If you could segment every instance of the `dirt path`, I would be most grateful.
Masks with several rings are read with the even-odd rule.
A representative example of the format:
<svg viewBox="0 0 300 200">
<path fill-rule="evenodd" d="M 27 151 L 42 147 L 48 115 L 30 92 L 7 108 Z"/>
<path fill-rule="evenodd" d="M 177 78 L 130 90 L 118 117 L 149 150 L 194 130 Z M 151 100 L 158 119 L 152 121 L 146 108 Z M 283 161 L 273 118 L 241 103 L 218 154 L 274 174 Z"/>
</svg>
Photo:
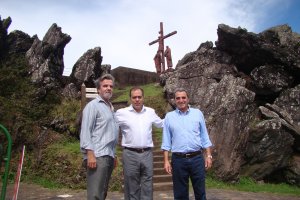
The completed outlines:
<svg viewBox="0 0 300 200">
<path fill-rule="evenodd" d="M 54 189 L 56 190 L 48 189 L 35 185 L 21 183 L 19 191 L 18 200 L 79 200 L 86 200 L 86 191 L 84 190 Z M 267 200 L 300 200 L 300 197 L 280 195 L 271 194 L 267 193 L 261 193 L 243 192 L 230 190 L 212 189 L 207 189 L 207 199 L 210 200 L 260 200 L 258 199 Z M 160 191 L 158 192 L 154 192 L 154 200 L 173 199 L 172 191 Z M 124 199 L 123 197 L 123 193 L 115 192 L 110 192 L 108 195 L 107 200 L 120 200 Z M 14 186 L 10 185 L 7 191 L 6 200 L 11 200 L 13 193 L 13 187 Z M 194 199 L 191 194 L 190 199 L 192 200 Z"/>
</svg>

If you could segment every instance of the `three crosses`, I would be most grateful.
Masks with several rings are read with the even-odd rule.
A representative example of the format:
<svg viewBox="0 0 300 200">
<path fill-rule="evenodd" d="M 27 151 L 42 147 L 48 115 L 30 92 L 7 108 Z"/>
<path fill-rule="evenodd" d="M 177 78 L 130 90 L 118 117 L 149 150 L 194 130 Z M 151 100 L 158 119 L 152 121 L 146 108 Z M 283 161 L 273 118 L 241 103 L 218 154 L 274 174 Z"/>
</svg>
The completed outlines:
<svg viewBox="0 0 300 200">
<path fill-rule="evenodd" d="M 177 33 L 177 31 L 174 31 L 166 35 L 164 35 L 163 30 L 163 24 L 164 23 L 160 22 L 160 28 L 159 35 L 158 39 L 151 42 L 148 44 L 151 45 L 157 43 L 159 44 L 158 50 L 154 58 L 156 69 L 158 74 L 165 72 L 165 58 L 163 57 L 166 57 L 167 61 L 168 69 L 172 68 L 172 64 L 171 51 L 169 47 L 167 45 L 167 48 L 165 52 L 164 45 L 164 39 L 165 39 Z"/>
</svg>

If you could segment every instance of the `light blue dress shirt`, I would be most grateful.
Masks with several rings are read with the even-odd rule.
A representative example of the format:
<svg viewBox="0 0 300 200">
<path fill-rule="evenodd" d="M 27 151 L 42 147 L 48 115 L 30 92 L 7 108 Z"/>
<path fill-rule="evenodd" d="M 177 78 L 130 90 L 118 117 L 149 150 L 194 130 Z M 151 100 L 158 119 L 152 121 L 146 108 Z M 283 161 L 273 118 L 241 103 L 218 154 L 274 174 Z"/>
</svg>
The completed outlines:
<svg viewBox="0 0 300 200">
<path fill-rule="evenodd" d="M 161 149 L 174 152 L 178 152 L 185 153 L 198 151 L 204 148 L 209 148 L 212 144 L 209 138 L 203 114 L 199 109 L 192 108 L 188 107 L 190 108 L 184 113 L 177 109 L 171 112 L 167 113 L 167 114 L 164 120 L 163 139 Z"/>
<path fill-rule="evenodd" d="M 96 157 L 104 156 L 106 155 L 114 157 L 115 153 L 116 143 L 117 145 L 118 139 L 119 129 L 115 119 L 113 108 L 111 104 L 107 104 L 99 95 L 97 98 L 89 102 L 85 107 L 83 111 L 82 118 L 80 138 L 80 144 L 81 150 L 85 160 L 86 158 L 86 149 L 93 150 Z"/>
</svg>

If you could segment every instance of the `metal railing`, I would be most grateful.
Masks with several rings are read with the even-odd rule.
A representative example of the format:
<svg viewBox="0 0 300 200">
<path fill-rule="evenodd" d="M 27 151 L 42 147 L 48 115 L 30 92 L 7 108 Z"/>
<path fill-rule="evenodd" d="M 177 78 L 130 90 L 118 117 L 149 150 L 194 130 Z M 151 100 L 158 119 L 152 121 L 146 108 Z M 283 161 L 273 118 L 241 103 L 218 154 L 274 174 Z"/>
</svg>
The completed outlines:
<svg viewBox="0 0 300 200">
<path fill-rule="evenodd" d="M 1 173 L 2 183 L 1 197 L 0 200 L 5 200 L 7 184 L 9 171 L 9 167 L 11 158 L 12 140 L 10 135 L 6 128 L 2 125 L 0 123 L 0 133 L 2 133 L 3 132 L 7 139 L 7 146 L 6 150 L 0 142 L 0 171 L 2 167 L 2 161 L 4 161 L 5 165 L 4 163 L 5 168 L 3 176 Z"/>
</svg>

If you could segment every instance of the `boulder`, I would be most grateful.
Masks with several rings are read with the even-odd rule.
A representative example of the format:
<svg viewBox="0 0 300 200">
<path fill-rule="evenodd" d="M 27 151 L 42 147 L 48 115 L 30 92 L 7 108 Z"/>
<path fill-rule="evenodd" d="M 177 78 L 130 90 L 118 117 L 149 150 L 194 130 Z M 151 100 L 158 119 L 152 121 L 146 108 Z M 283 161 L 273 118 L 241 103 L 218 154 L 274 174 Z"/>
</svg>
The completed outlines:
<svg viewBox="0 0 300 200">
<path fill-rule="evenodd" d="M 8 47 L 7 40 L 7 30 L 9 27 L 12 21 L 10 17 L 9 17 L 5 19 L 1 20 L 1 15 L 0 17 L 0 58 L 2 58 L 7 52 Z"/>
<path fill-rule="evenodd" d="M 101 48 L 100 47 L 96 47 L 93 49 L 91 49 L 84 53 L 78 60 L 75 64 L 73 68 L 72 72 L 70 76 L 71 82 L 75 84 L 78 90 L 80 90 L 80 88 L 83 83 L 88 87 L 95 87 L 95 85 L 94 81 L 98 78 L 104 73 L 110 72 L 110 66 L 101 66 L 102 60 L 101 52 Z"/>
<path fill-rule="evenodd" d="M 238 77 L 236 69 L 234 65 L 230 64 L 231 59 L 227 53 L 223 53 L 211 47 L 211 45 L 202 45 L 197 51 L 187 55 L 181 61 L 181 66 L 177 65 L 175 72 L 166 73 L 160 76 L 166 80 L 164 89 L 171 104 L 174 102 L 174 90 L 179 87 L 187 89 L 189 96 L 191 106 L 198 108 L 204 112 L 210 137 L 214 145 L 213 149 L 214 163 L 214 171 L 216 176 L 222 180 L 231 181 L 237 181 L 240 170 L 244 150 L 243 150 L 248 138 L 248 125 L 253 117 L 254 107 L 253 103 L 255 94 L 245 87 L 246 81 Z"/>
<path fill-rule="evenodd" d="M 290 160 L 288 168 L 284 172 L 284 176 L 287 183 L 294 185 L 300 185 L 300 156 L 298 155 L 294 155 Z"/>
<path fill-rule="evenodd" d="M 34 39 L 32 38 L 27 34 L 21 31 L 17 30 L 15 30 L 9 34 L 7 39 L 8 43 L 8 53 L 11 54 L 17 54 L 21 53 L 24 54 L 29 50 L 33 43 Z"/>
<path fill-rule="evenodd" d="M 286 128 L 287 123 L 284 119 L 280 118 L 280 114 L 268 109 L 268 108 L 261 106 L 260 110 L 262 114 L 265 119 L 250 127 L 249 136 L 245 153 L 245 159 L 246 161 L 242 167 L 241 174 L 245 176 L 250 176 L 257 180 L 262 180 L 267 177 L 271 174 L 283 168 L 287 168 L 291 157 L 293 152 L 292 147 L 294 143 L 294 138 Z"/>
<path fill-rule="evenodd" d="M 31 68 L 29 74 L 31 77 L 31 81 L 35 84 L 40 85 L 41 89 L 46 91 L 60 87 L 60 80 L 61 80 L 64 68 L 63 56 L 64 52 L 64 48 L 69 41 L 72 40 L 70 36 L 61 32 L 61 28 L 54 23 L 49 29 L 41 42 L 38 37 L 34 35 L 34 41 L 30 49 L 26 52 L 26 57 Z"/>
</svg>

